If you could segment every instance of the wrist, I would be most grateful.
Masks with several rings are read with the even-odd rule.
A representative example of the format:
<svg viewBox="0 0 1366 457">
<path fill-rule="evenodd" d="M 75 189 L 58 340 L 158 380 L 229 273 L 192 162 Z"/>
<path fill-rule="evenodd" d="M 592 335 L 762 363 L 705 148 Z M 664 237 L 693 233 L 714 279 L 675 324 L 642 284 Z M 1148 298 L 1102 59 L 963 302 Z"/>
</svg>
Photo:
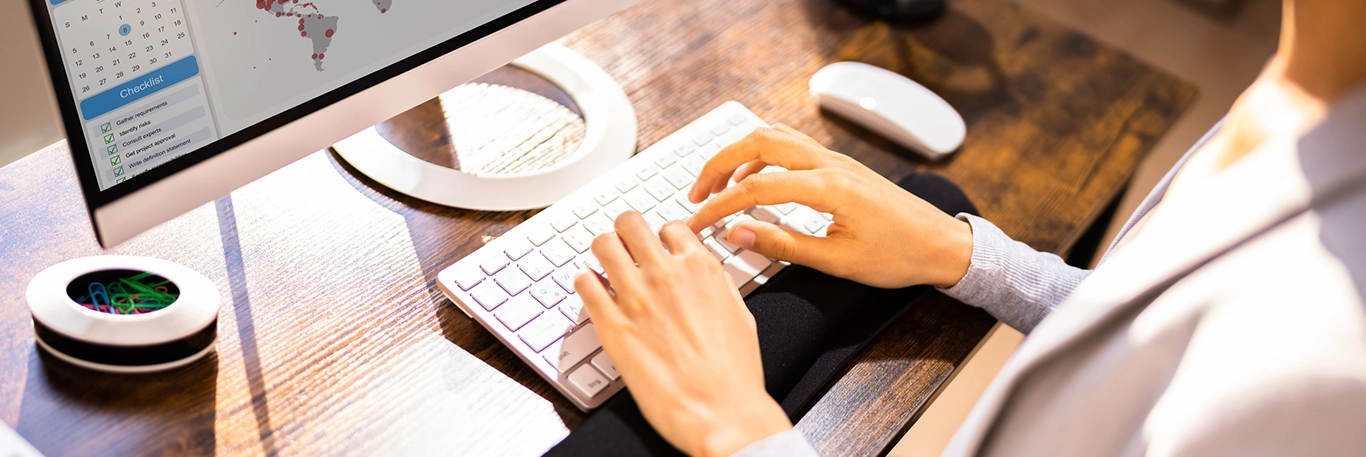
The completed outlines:
<svg viewBox="0 0 1366 457">
<path fill-rule="evenodd" d="M 939 275 L 930 284 L 942 289 L 947 289 L 956 285 L 961 279 L 965 277 L 971 265 L 973 250 L 973 233 L 971 224 L 952 216 L 945 224 L 944 236 L 940 237 L 941 243 L 941 258 Z"/>
<path fill-rule="evenodd" d="M 707 430 L 700 443 L 700 451 L 698 455 L 708 457 L 724 457 L 729 456 L 751 444 L 792 428 L 792 424 L 781 407 L 764 393 L 757 401 L 750 401 L 743 404 L 732 404 L 723 409 Z"/>
</svg>

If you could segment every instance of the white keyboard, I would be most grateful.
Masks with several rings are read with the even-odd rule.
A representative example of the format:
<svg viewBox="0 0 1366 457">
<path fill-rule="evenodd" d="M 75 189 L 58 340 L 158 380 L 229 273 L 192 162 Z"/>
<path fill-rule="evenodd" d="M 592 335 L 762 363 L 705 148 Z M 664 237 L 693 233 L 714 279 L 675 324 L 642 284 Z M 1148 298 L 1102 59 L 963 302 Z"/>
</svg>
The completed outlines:
<svg viewBox="0 0 1366 457">
<path fill-rule="evenodd" d="M 625 385 L 602 347 L 573 284 L 576 275 L 584 266 L 603 272 L 590 250 L 591 240 L 599 234 L 613 231 L 613 218 L 630 209 L 638 210 L 656 231 L 667 221 L 685 219 L 701 205 L 688 202 L 687 193 L 704 164 L 724 146 L 738 140 L 756 128 L 768 125 L 739 103 L 731 100 L 662 140 L 439 273 L 438 285 L 465 313 L 480 322 L 582 410 L 596 408 Z M 790 204 L 758 207 L 731 216 L 698 234 L 732 277 L 741 294 L 746 296 L 788 265 L 742 249 L 724 239 L 727 227 L 741 220 L 758 219 L 822 237 L 831 217 L 800 205 Z"/>
</svg>

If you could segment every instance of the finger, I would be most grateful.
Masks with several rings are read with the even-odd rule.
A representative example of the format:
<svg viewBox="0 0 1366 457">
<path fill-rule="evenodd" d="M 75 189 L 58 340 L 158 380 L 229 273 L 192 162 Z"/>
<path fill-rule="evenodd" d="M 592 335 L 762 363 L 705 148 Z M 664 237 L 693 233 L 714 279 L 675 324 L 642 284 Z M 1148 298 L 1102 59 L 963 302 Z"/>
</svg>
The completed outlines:
<svg viewBox="0 0 1366 457">
<path fill-rule="evenodd" d="M 727 234 L 727 240 L 742 247 L 775 259 L 788 261 L 797 264 L 818 267 L 829 264 L 829 256 L 838 251 L 831 245 L 835 240 L 802 234 L 762 221 L 745 221 L 736 224 Z"/>
<path fill-rule="evenodd" d="M 824 170 L 801 170 L 751 175 L 739 183 L 719 193 L 700 208 L 686 221 L 691 229 L 699 231 L 734 213 L 759 205 L 767 205 L 794 202 L 805 205 L 822 212 L 833 212 L 832 195 L 832 187 L 826 184 L 829 172 Z"/>
<path fill-rule="evenodd" d="M 660 238 L 668 252 L 674 255 L 682 255 L 697 249 L 701 249 L 702 245 L 696 234 L 685 224 L 680 221 L 669 221 L 660 229 Z"/>
<path fill-rule="evenodd" d="M 630 210 L 619 215 L 615 222 L 615 228 L 617 235 L 622 241 L 637 264 L 646 265 L 652 265 L 658 262 L 665 254 L 659 238 L 649 226 L 638 211 Z"/>
<path fill-rule="evenodd" d="M 799 139 L 803 139 L 810 144 L 815 146 L 824 148 L 824 146 L 820 143 L 803 132 L 781 123 L 773 124 L 774 129 L 790 134 Z"/>
<path fill-rule="evenodd" d="M 815 148 L 805 141 L 771 128 L 759 128 L 738 141 L 724 148 L 706 163 L 689 195 L 690 201 L 699 202 L 705 199 L 709 191 L 724 185 L 725 180 L 729 179 L 738 167 L 753 160 L 758 160 L 792 170 L 804 170 L 814 168 L 826 160 L 822 155 L 823 148 Z"/>
<path fill-rule="evenodd" d="M 615 232 L 608 232 L 595 237 L 591 245 L 591 250 L 608 276 L 617 279 L 624 284 L 630 281 L 638 272 L 634 261 L 621 240 Z"/>
<path fill-rule="evenodd" d="M 605 323 L 616 322 L 621 315 L 621 310 L 611 296 L 603 282 L 601 277 L 589 269 L 585 268 L 576 275 L 574 283 L 576 291 L 582 299 L 591 319 L 601 325 Z"/>
<path fill-rule="evenodd" d="M 738 183 L 750 175 L 757 173 L 768 167 L 770 165 L 760 160 L 756 160 L 747 163 L 739 168 L 734 174 L 731 180 Z"/>
</svg>

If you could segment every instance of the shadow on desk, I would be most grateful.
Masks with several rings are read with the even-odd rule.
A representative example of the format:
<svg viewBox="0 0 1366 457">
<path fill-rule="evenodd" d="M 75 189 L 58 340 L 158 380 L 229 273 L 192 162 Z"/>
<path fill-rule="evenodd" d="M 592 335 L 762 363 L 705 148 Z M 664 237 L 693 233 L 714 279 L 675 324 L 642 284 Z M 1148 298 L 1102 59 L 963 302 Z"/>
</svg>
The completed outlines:
<svg viewBox="0 0 1366 457">
<path fill-rule="evenodd" d="M 212 354 L 187 366 L 164 373 L 136 375 L 113 375 L 98 373 L 68 364 L 33 346 L 29 358 L 28 374 L 16 429 L 38 449 L 62 449 L 66 455 L 213 455 L 215 451 L 216 392 L 218 357 Z M 80 418 L 80 420 L 52 421 L 54 417 Z"/>
</svg>

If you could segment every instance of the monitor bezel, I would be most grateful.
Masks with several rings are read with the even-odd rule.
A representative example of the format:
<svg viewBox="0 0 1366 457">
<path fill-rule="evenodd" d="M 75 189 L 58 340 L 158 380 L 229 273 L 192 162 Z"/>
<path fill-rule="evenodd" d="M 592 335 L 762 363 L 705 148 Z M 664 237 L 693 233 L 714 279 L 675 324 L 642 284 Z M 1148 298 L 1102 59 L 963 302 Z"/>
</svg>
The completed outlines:
<svg viewBox="0 0 1366 457">
<path fill-rule="evenodd" d="M 120 201 L 152 189 L 169 178 L 250 145 L 254 140 L 333 107 L 345 100 L 381 87 L 399 77 L 456 53 L 483 39 L 526 23 L 530 19 L 567 3 L 581 4 L 575 10 L 583 10 L 583 4 L 597 0 L 539 0 L 394 63 L 213 142 L 206 146 L 102 191 L 99 187 L 74 93 L 60 51 L 53 22 L 45 0 L 30 0 L 29 5 L 37 27 L 46 63 L 57 97 L 64 128 L 68 136 L 68 147 L 92 224 L 101 245 L 110 246 L 128 239 L 132 234 L 109 235 L 101 226 L 100 210 Z M 637 0 L 603 0 L 601 18 L 635 2 Z M 489 67 L 451 83 L 451 88 L 494 67 Z M 508 62 L 521 54 L 509 54 L 501 57 L 499 64 Z M 298 152 L 292 162 L 317 150 Z M 573 27 L 570 31 L 590 22 L 575 18 L 583 23 Z M 257 178 L 252 177 L 237 185 L 243 185 Z M 330 141 L 343 139 L 344 135 Z"/>
</svg>

